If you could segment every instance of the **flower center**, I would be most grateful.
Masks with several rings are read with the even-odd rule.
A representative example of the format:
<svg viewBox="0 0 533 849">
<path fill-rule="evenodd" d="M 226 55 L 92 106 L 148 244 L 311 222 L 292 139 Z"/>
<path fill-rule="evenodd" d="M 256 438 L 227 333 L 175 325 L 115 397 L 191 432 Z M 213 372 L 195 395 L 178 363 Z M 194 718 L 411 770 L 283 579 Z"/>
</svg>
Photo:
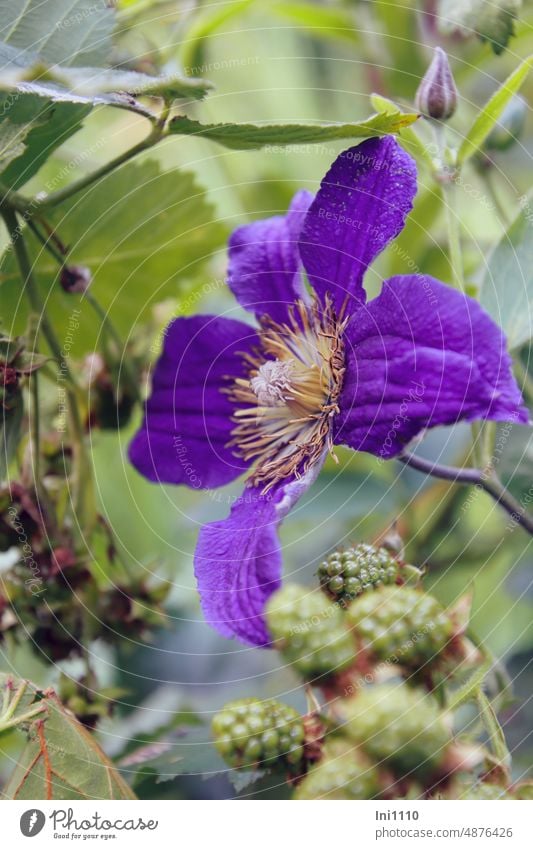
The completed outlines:
<svg viewBox="0 0 533 849">
<path fill-rule="evenodd" d="M 260 345 L 253 354 L 244 355 L 249 370 L 248 377 L 235 379 L 228 392 L 237 407 L 234 417 L 236 423 L 230 443 L 244 460 L 255 463 L 250 481 L 255 485 L 263 485 L 266 492 L 278 481 L 292 475 L 298 477 L 322 457 L 325 449 L 332 452 L 331 427 L 333 416 L 339 411 L 338 403 L 344 372 L 344 348 L 342 336 L 346 321 L 338 322 L 331 304 L 327 303 L 323 310 L 316 303 L 309 307 L 299 301 L 290 312 L 288 323 L 280 325 L 267 318 L 261 321 Z"/>
<path fill-rule="evenodd" d="M 290 396 L 288 393 L 291 388 L 290 377 L 295 365 L 294 360 L 290 359 L 285 361 L 277 360 L 271 360 L 267 361 L 260 366 L 258 370 L 257 376 L 251 378 L 250 385 L 257 398 L 259 405 L 270 407 L 277 406 L 283 406 Z"/>
</svg>

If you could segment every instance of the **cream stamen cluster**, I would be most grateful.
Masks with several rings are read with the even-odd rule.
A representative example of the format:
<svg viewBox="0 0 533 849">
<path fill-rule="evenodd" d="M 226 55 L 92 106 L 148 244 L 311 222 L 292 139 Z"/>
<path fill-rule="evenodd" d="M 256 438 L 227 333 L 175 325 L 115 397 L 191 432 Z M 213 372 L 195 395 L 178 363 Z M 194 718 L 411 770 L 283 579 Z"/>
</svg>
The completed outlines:
<svg viewBox="0 0 533 849">
<path fill-rule="evenodd" d="M 329 301 L 323 308 L 315 303 L 310 307 L 299 301 L 291 311 L 287 324 L 279 324 L 267 319 L 262 322 L 260 349 L 245 358 L 249 366 L 249 377 L 236 379 L 229 392 L 237 407 L 231 444 L 244 459 L 255 463 L 251 481 L 254 485 L 264 485 L 265 492 L 279 480 L 305 473 L 332 445 L 330 433 L 332 418 L 338 411 L 338 401 L 345 369 L 342 336 L 346 322 L 339 322 Z"/>
</svg>

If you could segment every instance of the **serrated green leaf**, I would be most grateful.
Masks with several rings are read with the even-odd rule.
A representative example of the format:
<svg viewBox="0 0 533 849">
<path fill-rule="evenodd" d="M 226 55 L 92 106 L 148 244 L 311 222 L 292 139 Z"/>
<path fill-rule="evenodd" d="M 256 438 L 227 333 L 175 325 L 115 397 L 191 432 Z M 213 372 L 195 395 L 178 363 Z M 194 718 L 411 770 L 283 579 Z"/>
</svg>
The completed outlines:
<svg viewBox="0 0 533 849">
<path fill-rule="evenodd" d="M 510 350 L 521 347 L 533 337 L 533 204 L 527 203 L 494 250 L 489 259 L 481 290 L 480 301 L 483 306 L 506 333 Z"/>
<path fill-rule="evenodd" d="M 258 149 L 269 145 L 273 146 L 322 143 L 328 141 L 367 137 L 394 133 L 416 121 L 419 115 L 396 112 L 396 114 L 382 113 L 375 115 L 364 121 L 356 123 L 307 125 L 303 124 L 289 124 L 267 125 L 222 123 L 214 124 L 204 124 L 184 116 L 178 116 L 171 121 L 169 127 L 171 134 L 192 135 L 210 139 L 230 149 L 243 150 Z"/>
<path fill-rule="evenodd" d="M 154 76 L 133 71 L 91 67 L 70 67 L 57 65 L 51 66 L 44 65 L 38 54 L 27 51 L 16 51 L 10 46 L 0 41 L 0 90 L 10 92 L 8 100 L 4 95 L 5 108 L 0 114 L 0 120 L 6 115 L 21 96 L 31 95 L 59 103 L 71 103 L 89 105 L 109 105 L 131 110 L 152 118 L 156 116 L 137 100 L 139 96 L 156 96 L 171 101 L 179 98 L 198 99 L 203 98 L 211 86 L 207 81 L 184 76 L 176 72 Z"/>
<path fill-rule="evenodd" d="M 0 137 L 9 142 L 4 149 L 6 154 L 0 162 L 0 172 L 3 184 L 15 189 L 26 182 L 33 176 L 54 150 L 80 128 L 82 121 L 92 107 L 70 103 L 53 103 L 47 98 L 28 93 L 22 93 L 17 87 L 27 68 L 26 61 L 34 62 L 34 57 L 15 50 L 0 41 L 0 64 L 2 68 L 0 75 Z"/>
<path fill-rule="evenodd" d="M 524 60 L 506 79 L 492 96 L 479 113 L 464 138 L 460 146 L 457 157 L 457 161 L 460 166 L 480 149 L 483 143 L 497 122 L 506 106 L 514 95 L 519 91 L 527 76 L 533 64 L 533 54 Z"/>
<path fill-rule="evenodd" d="M 16 147 L 11 156 L 0 164 L 1 181 L 10 188 L 17 189 L 33 177 L 38 170 L 55 150 L 81 128 L 83 120 L 91 110 L 91 106 L 69 103 L 52 103 L 31 95 L 19 96 L 11 105 L 9 111 L 9 118 L 0 122 L 0 138 L 7 120 L 18 129 L 18 135 L 12 140 Z M 9 95 L 0 95 L 0 104 L 7 98 L 9 103 Z"/>
<path fill-rule="evenodd" d="M 92 0 L 8 0 L 0 0 L 0 39 L 13 47 L 34 52 L 47 64 L 76 65 L 102 65 L 108 60 L 112 46 L 111 37 L 114 26 L 114 12 L 110 5 Z"/>
<path fill-rule="evenodd" d="M 128 109 L 128 99 L 143 96 L 157 96 L 172 100 L 180 98 L 203 98 L 211 86 L 207 81 L 175 73 L 157 76 L 126 70 L 104 69 L 87 67 L 81 68 L 71 68 L 56 66 L 39 75 L 39 80 L 19 83 L 17 90 L 36 94 L 53 99 L 70 99 L 83 102 L 109 103 L 109 105 L 118 105 Z M 122 95 L 123 100 L 106 100 L 107 94 Z"/>
<path fill-rule="evenodd" d="M 356 28 L 353 13 L 348 9 L 326 7 L 310 2 L 286 2 L 277 2 L 271 5 L 270 10 L 308 30 L 317 37 L 324 38 L 330 38 L 347 41 L 353 44 L 360 43 L 360 31 Z"/>
<path fill-rule="evenodd" d="M 407 150 L 421 162 L 423 162 L 430 170 L 433 169 L 433 159 L 427 146 L 410 125 L 402 129 L 401 139 Z M 394 102 L 379 94 L 373 93 L 370 98 L 372 106 L 377 112 L 389 115 L 394 115 L 401 114 L 399 108 Z"/>
<path fill-rule="evenodd" d="M 135 795 L 90 734 L 61 704 L 53 692 L 42 693 L 42 701 L 46 704 L 42 716 L 30 725 L 27 744 L 18 759 L 17 765 L 4 790 L 4 796 L 10 799 L 44 800 L 49 799 L 73 800 L 90 799 L 136 799 Z"/>
<path fill-rule="evenodd" d="M 48 217 L 62 240 L 70 248 L 67 260 L 74 264 L 88 266 L 93 275 L 91 290 L 104 309 L 109 309 L 113 322 L 122 334 L 128 334 L 136 324 L 149 316 L 155 303 L 193 288 L 212 253 L 225 241 L 226 235 L 204 193 L 190 173 L 177 171 L 161 172 L 158 163 L 148 160 L 141 162 L 131 162 L 106 177 L 82 194 L 57 207 Z M 35 272 L 43 299 L 56 326 L 67 330 L 73 309 L 80 309 L 71 354 L 75 357 L 93 349 L 98 339 L 100 324 L 91 307 L 84 299 L 63 292 L 58 282 L 58 265 L 28 231 L 28 248 L 35 259 Z M 22 283 L 11 251 L 0 267 L 0 291 L 5 311 L 16 317 L 15 325 L 23 329 L 27 314 L 25 299 L 18 302 Z"/>
</svg>

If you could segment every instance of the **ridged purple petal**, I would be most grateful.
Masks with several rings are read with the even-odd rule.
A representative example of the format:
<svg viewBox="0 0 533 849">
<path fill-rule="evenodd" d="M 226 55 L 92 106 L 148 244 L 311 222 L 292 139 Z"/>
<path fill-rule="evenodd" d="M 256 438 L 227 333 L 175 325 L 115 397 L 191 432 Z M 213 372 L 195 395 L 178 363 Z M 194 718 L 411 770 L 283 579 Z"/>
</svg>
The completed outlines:
<svg viewBox="0 0 533 849">
<path fill-rule="evenodd" d="M 322 302 L 327 292 L 331 293 L 338 311 L 347 298 L 349 311 L 366 300 L 362 277 L 372 261 L 402 229 L 416 193 L 416 167 L 414 162 L 393 137 L 370 139 L 343 152 L 335 161 L 321 183 L 321 187 L 306 216 L 300 240 L 300 254 L 311 283 Z"/>
<path fill-rule="evenodd" d="M 474 300 L 428 276 L 417 275 L 392 278 L 385 282 L 380 296 L 357 311 L 346 330 L 347 368 L 340 403 L 341 411 L 336 423 L 335 441 L 386 458 L 397 455 L 411 438 L 425 428 L 481 419 L 528 423 L 528 413 L 511 370 L 511 361 L 502 331 Z"/>
<path fill-rule="evenodd" d="M 235 425 L 231 420 L 233 405 L 221 390 L 229 385 L 227 376 L 245 376 L 241 352 L 249 352 L 257 342 L 257 336 L 253 328 L 239 321 L 213 316 L 197 316 L 175 319 L 167 328 L 163 351 L 154 369 L 151 394 L 146 404 L 144 422 L 129 446 L 129 458 L 138 471 L 152 482 L 182 484 L 198 489 L 222 486 L 241 475 L 246 469 L 246 464 L 234 456 L 233 450 L 225 446 Z"/>
<path fill-rule="evenodd" d="M 301 275 L 301 263 L 298 248 L 298 242 L 305 214 L 312 200 L 311 194 L 303 190 L 296 194 L 286 215 L 267 218 L 239 228 L 233 232 L 229 244 L 228 284 L 241 306 L 255 314 L 258 318 L 266 314 L 279 322 L 287 321 L 287 310 L 297 299 L 306 297 Z"/>
<path fill-rule="evenodd" d="M 256 646 L 267 646 L 270 640 L 263 616 L 264 607 L 267 600 L 280 584 L 282 556 L 278 534 L 278 526 L 297 501 L 314 482 L 322 464 L 318 464 L 300 479 L 291 479 L 278 484 L 263 496 L 260 488 L 246 487 L 240 500 L 234 504 L 228 518 L 204 526 L 200 532 L 195 557 L 195 569 L 203 612 L 207 622 L 226 637 L 235 637 L 245 644 Z"/>
</svg>

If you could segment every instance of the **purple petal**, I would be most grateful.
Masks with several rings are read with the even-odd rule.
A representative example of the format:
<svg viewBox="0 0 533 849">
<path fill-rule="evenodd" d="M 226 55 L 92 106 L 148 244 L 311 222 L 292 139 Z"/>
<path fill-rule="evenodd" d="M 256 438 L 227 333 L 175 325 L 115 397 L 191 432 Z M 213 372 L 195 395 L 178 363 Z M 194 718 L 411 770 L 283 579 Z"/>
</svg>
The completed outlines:
<svg viewBox="0 0 533 849">
<path fill-rule="evenodd" d="M 357 311 L 346 331 L 347 363 L 335 441 L 386 458 L 397 455 L 410 439 L 426 427 L 449 425 L 461 420 L 489 419 L 527 423 L 528 414 L 511 371 L 511 361 L 502 331 L 475 301 L 428 276 L 403 276 L 386 281 L 379 297 Z"/>
<path fill-rule="evenodd" d="M 246 464 L 234 456 L 233 449 L 226 447 L 235 424 L 231 420 L 233 405 L 221 389 L 228 386 L 227 376 L 243 376 L 245 370 L 240 352 L 250 351 L 257 342 L 255 330 L 242 322 L 213 316 L 197 316 L 175 319 L 167 328 L 163 351 L 153 373 L 151 394 L 146 405 L 144 422 L 129 446 L 129 458 L 138 471 L 150 481 L 185 485 L 198 489 L 222 486 L 240 475 L 246 470 Z"/>
<path fill-rule="evenodd" d="M 228 518 L 204 526 L 200 532 L 195 557 L 195 569 L 205 620 L 226 637 L 236 637 L 245 644 L 256 646 L 267 646 L 270 640 L 263 617 L 264 606 L 269 597 L 280 585 L 282 558 L 278 534 L 278 526 L 297 501 L 315 480 L 322 464 L 318 463 L 301 478 L 288 480 L 274 487 L 266 494 L 262 494 L 261 488 L 246 487 L 242 496 L 233 506 Z"/>
<path fill-rule="evenodd" d="M 366 296 L 362 284 L 364 273 L 373 260 L 402 229 L 416 193 L 416 167 L 414 161 L 399 145 L 393 137 L 370 139 L 342 153 L 335 161 L 326 175 L 305 219 L 300 242 L 300 254 L 311 283 L 321 299 L 330 291 L 339 312 L 348 295 L 358 303 L 364 303 Z M 350 310 L 357 307 L 353 300 L 347 304 Z"/>
<path fill-rule="evenodd" d="M 287 215 L 274 217 L 249 224 L 234 231 L 229 242 L 229 257 L 228 284 L 241 306 L 260 317 L 267 314 L 279 322 L 286 321 L 288 308 L 297 299 L 306 297 L 300 271 L 301 265 L 298 249 L 298 240 L 305 215 L 313 197 L 308 191 L 300 191 L 294 197 Z"/>
</svg>

